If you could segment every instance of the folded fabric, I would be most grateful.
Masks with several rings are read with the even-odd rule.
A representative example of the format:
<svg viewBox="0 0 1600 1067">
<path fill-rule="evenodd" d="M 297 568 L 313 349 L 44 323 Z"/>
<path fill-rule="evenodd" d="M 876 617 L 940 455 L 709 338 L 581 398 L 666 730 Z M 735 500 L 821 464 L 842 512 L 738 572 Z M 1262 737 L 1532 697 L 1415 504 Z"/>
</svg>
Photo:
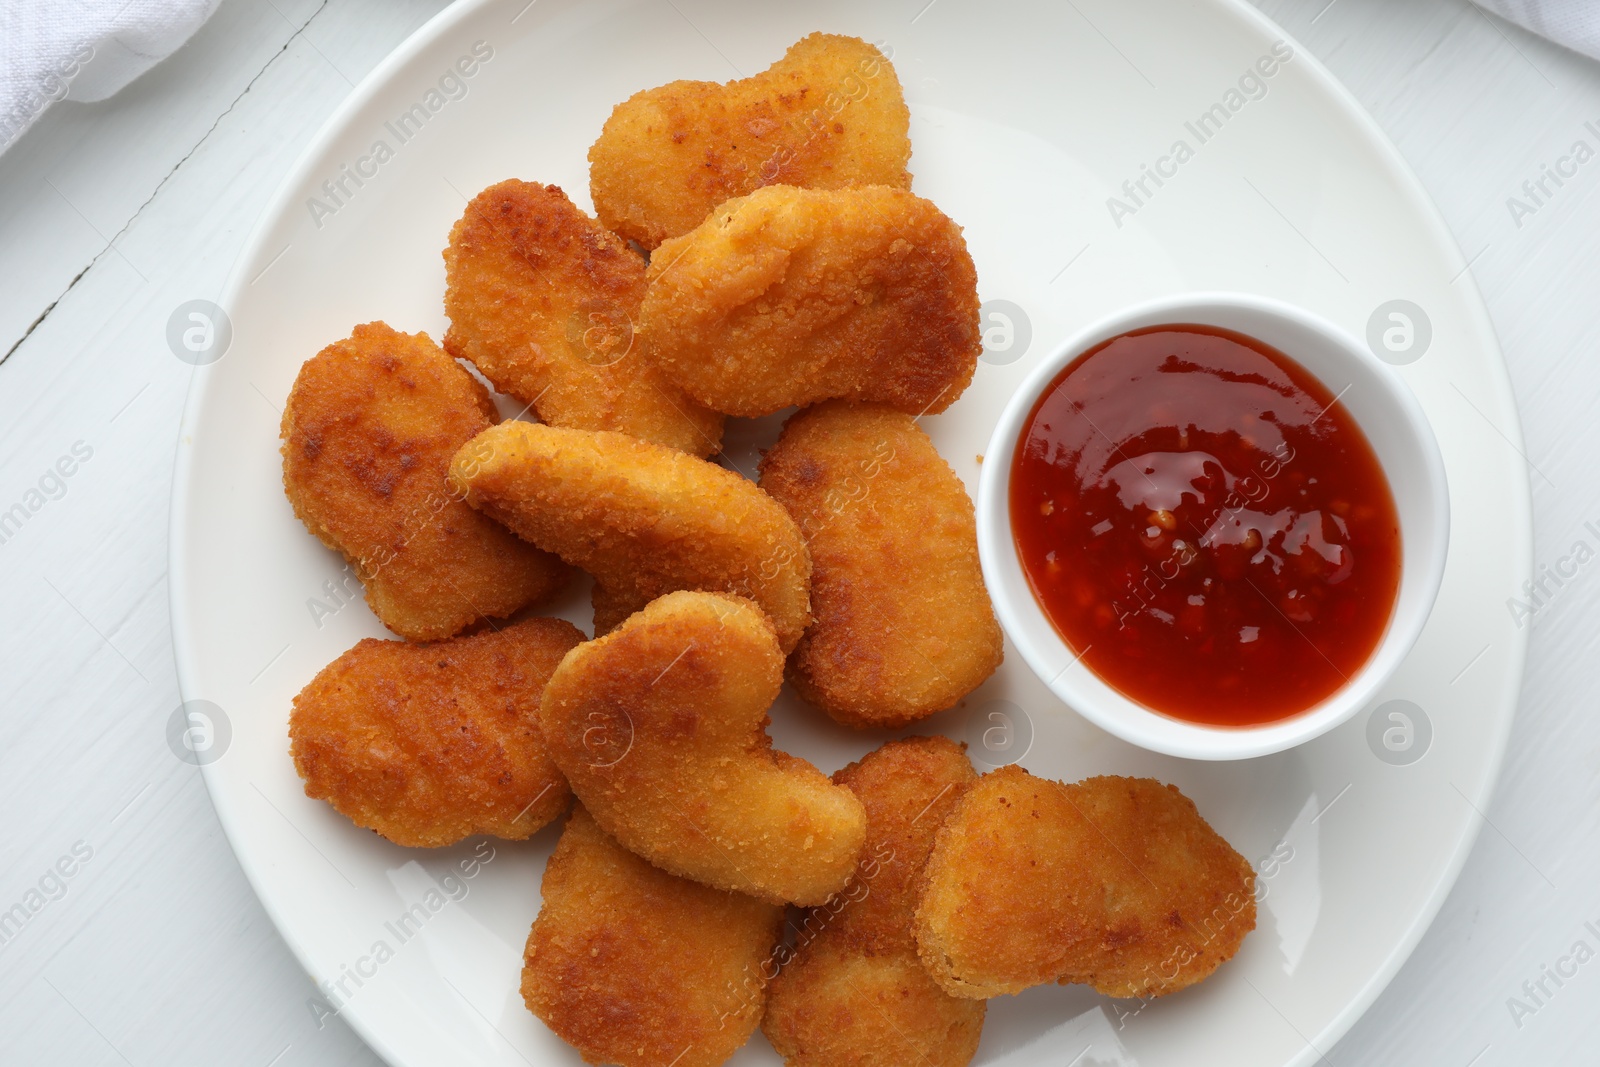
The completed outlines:
<svg viewBox="0 0 1600 1067">
<path fill-rule="evenodd" d="M 217 6 L 218 0 L 5 0 L 0 5 L 0 151 L 4 151 L 56 100 L 98 101 L 109 97 L 175 50 L 201 26 Z"/>
<path fill-rule="evenodd" d="M 1478 5 L 1532 32 L 1589 57 L 1600 59 L 1600 5 L 1593 0 L 1474 0 Z"/>
</svg>

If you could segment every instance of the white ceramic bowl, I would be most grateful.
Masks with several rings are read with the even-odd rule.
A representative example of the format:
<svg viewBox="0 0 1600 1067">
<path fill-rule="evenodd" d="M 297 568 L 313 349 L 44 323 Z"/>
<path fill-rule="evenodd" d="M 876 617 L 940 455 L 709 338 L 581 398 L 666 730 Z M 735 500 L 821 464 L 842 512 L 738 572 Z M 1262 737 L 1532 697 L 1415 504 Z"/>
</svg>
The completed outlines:
<svg viewBox="0 0 1600 1067">
<path fill-rule="evenodd" d="M 1005 407 L 985 454 L 976 506 L 981 564 L 1002 625 L 1027 664 L 1061 700 L 1091 722 L 1133 744 L 1172 756 L 1212 760 L 1249 758 L 1284 750 L 1326 733 L 1370 704 L 1413 646 L 1430 613 L 1442 581 L 1449 540 L 1449 496 L 1443 461 L 1424 411 L 1397 373 L 1349 334 L 1300 308 L 1265 297 L 1231 293 L 1192 293 L 1142 303 L 1094 323 L 1067 340 L 1032 370 Z M 1035 598 L 1015 550 L 1008 497 L 1017 440 L 1040 395 L 1070 362 L 1099 343 L 1137 328 L 1186 323 L 1218 327 L 1249 335 L 1289 355 L 1341 399 L 1374 448 L 1394 496 L 1401 527 L 1402 569 L 1395 607 L 1382 639 L 1364 666 L 1325 700 L 1290 718 L 1252 726 L 1210 726 L 1166 716 L 1126 697 L 1101 680 L 1062 639 Z"/>
</svg>

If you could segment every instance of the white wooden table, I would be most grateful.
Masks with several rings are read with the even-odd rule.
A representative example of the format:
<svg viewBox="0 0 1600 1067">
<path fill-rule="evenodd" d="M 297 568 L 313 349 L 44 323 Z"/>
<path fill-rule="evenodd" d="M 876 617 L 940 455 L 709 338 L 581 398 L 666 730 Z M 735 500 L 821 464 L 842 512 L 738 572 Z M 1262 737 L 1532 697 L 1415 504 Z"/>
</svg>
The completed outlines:
<svg viewBox="0 0 1600 1067">
<path fill-rule="evenodd" d="M 197 771 L 169 752 L 164 728 L 177 703 L 165 586 L 170 470 L 189 369 L 166 348 L 166 319 L 185 300 L 216 298 L 249 230 L 294 157 L 355 82 L 442 5 L 441 0 L 229 0 L 182 51 L 108 103 L 57 106 L 0 161 L 0 515 L 22 502 L 27 518 L 0 535 L 0 907 L 40 904 L 20 928 L 0 927 L 0 1064 L 376 1065 L 378 1059 L 336 1018 L 319 1026 L 307 1003 L 313 989 L 258 905 L 221 833 Z M 1336 1064 L 1600 1064 L 1600 955 L 1580 965 L 1569 955 L 1578 940 L 1600 953 L 1600 620 L 1600 481 L 1592 458 L 1600 452 L 1600 256 L 1600 158 L 1589 161 L 1526 214 L 1507 205 L 1580 140 L 1600 150 L 1600 68 L 1482 13 L 1463 0 L 1260 0 L 1264 9 L 1336 72 L 1384 127 L 1443 209 L 1495 318 L 1522 410 L 1536 515 L 1536 565 L 1568 572 L 1534 612 L 1528 674 L 1501 784 L 1464 873 L 1434 926 L 1380 1001 L 1327 1058 Z"/>
</svg>

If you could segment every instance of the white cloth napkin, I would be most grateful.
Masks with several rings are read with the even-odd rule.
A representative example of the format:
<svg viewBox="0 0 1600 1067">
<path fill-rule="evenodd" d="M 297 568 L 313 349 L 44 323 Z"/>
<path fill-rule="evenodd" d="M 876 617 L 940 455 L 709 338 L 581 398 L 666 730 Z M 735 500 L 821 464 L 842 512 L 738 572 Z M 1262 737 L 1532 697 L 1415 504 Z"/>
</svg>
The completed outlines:
<svg viewBox="0 0 1600 1067">
<path fill-rule="evenodd" d="M 1593 0 L 1475 0 L 1478 5 L 1526 29 L 1591 58 L 1600 59 L 1600 4 Z"/>
<path fill-rule="evenodd" d="M 0 151 L 4 151 L 56 100 L 98 101 L 109 97 L 178 48 L 210 15 L 220 0 L 0 0 Z"/>
</svg>

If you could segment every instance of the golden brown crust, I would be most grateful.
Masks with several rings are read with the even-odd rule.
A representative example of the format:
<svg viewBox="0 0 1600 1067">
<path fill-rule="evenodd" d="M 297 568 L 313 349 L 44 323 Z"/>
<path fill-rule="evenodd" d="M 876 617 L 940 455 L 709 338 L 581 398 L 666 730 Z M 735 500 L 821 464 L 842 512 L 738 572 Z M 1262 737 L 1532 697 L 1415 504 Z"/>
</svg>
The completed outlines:
<svg viewBox="0 0 1600 1067">
<path fill-rule="evenodd" d="M 521 841 L 565 811 L 570 795 L 564 778 L 550 758 L 537 723 L 537 710 L 545 685 L 563 656 L 584 638 L 580 631 L 563 620 L 534 618 L 494 631 L 425 644 L 365 639 L 320 672 L 295 698 L 290 720 L 291 754 L 309 797 L 324 800 L 353 821 L 407 847 L 438 847 L 481 833 Z"/>
<path fill-rule="evenodd" d="M 794 646 L 809 621 L 810 565 L 799 530 L 784 509 L 747 479 L 707 461 L 625 435 L 507 422 L 484 432 L 459 450 L 450 475 L 470 503 L 532 542 L 592 574 L 619 606 L 633 605 L 633 611 L 666 592 L 687 589 L 728 592 L 755 600 L 771 617 L 786 651 Z"/>
<path fill-rule="evenodd" d="M 1171 993 L 1201 981 L 1233 955 L 1255 923 L 1254 874 L 1249 864 L 1203 820 L 1192 802 L 1175 788 L 1151 779 L 1096 777 L 1071 785 L 1038 778 L 1015 766 L 994 771 L 969 788 L 940 832 L 924 872 L 913 929 L 925 967 L 953 995 L 978 998 L 1016 992 L 1045 982 L 1084 983 L 1111 997 L 1147 997 Z"/>
<path fill-rule="evenodd" d="M 592 201 L 606 227 L 650 249 L 697 226 L 717 204 L 774 183 L 829 189 L 869 183 L 909 188 L 909 115 L 894 68 L 878 49 L 856 38 L 814 33 L 793 45 L 776 64 L 756 76 L 726 83 L 680 81 L 640 92 L 615 108 L 590 152 Z"/>
<path fill-rule="evenodd" d="M 526 945 L 520 991 L 529 1009 L 589 1062 L 635 1067 L 717 1067 L 744 1044 L 760 1020 L 771 953 L 781 931 L 782 909 L 732 892 L 712 889 L 659 870 L 616 844 L 580 805 L 574 811 L 543 874 L 541 908 Z"/>
<path fill-rule="evenodd" d="M 950 996 L 935 983 L 922 966 L 910 930 L 919 877 L 938 828 L 976 775 L 960 747 L 943 737 L 922 737 L 890 742 L 832 777 L 853 791 L 868 811 L 867 845 L 855 880 L 832 902 L 809 911 L 800 922 L 794 948 L 771 985 L 762 1029 L 789 1067 L 902 1067 L 908 1063 L 930 1067 L 964 1067 L 976 1052 L 985 1013 L 985 1002 Z"/>
<path fill-rule="evenodd" d="M 601 637 L 613 630 L 633 614 L 642 609 L 649 601 L 640 599 L 632 594 L 616 592 L 596 581 L 591 592 L 591 604 L 593 611 L 593 632 L 595 637 Z"/>
<path fill-rule="evenodd" d="M 793 415 L 761 464 L 761 485 L 791 513 L 805 537 L 813 565 L 811 601 L 814 621 L 789 659 L 788 676 L 801 696 L 840 721 L 855 726 L 901 726 L 952 706 L 985 681 L 1002 661 L 1003 641 L 979 567 L 973 506 L 961 481 L 910 416 L 886 406 L 831 401 Z"/>
<path fill-rule="evenodd" d="M 771 186 L 722 205 L 696 229 L 663 244 L 653 256 L 636 338 L 666 377 L 703 405 L 732 415 L 757 416 L 833 398 L 881 401 L 914 415 L 945 410 L 970 383 L 981 348 L 975 269 L 958 226 L 931 203 L 902 190 L 876 186 L 830 191 Z"/>
<path fill-rule="evenodd" d="M 555 672 L 541 705 L 540 720 L 552 756 L 597 822 L 623 845 L 666 870 L 720 888 L 740 891 L 773 902 L 820 903 L 843 887 L 853 871 L 864 840 L 866 817 L 860 802 L 805 761 L 774 750 L 765 731 L 766 712 L 781 687 L 783 659 L 770 621 L 751 601 L 712 593 L 678 592 L 657 599 L 610 634 L 574 649 Z"/>
<path fill-rule="evenodd" d="M 703 457 L 719 451 L 723 417 L 694 404 L 652 366 L 633 339 L 638 311 L 646 286 L 644 259 L 575 206 L 560 189 L 512 179 L 489 187 L 474 198 L 453 228 L 444 255 L 448 283 L 444 306 L 451 322 L 443 347 L 453 356 L 471 361 L 497 388 L 531 406 L 542 421 L 554 425 L 624 432 Z"/>
<path fill-rule="evenodd" d="M 556 558 L 530 546 L 459 499 L 445 480 L 450 460 L 459 447 L 497 420 L 487 390 L 423 334 L 407 335 L 376 322 L 355 327 L 350 337 L 328 346 L 302 366 L 286 403 L 281 425 L 285 491 L 296 513 L 312 533 L 351 562 L 364 584 L 368 604 L 389 629 L 412 640 L 445 639 L 484 617 L 501 618 L 558 591 L 570 573 Z"/>
</svg>

